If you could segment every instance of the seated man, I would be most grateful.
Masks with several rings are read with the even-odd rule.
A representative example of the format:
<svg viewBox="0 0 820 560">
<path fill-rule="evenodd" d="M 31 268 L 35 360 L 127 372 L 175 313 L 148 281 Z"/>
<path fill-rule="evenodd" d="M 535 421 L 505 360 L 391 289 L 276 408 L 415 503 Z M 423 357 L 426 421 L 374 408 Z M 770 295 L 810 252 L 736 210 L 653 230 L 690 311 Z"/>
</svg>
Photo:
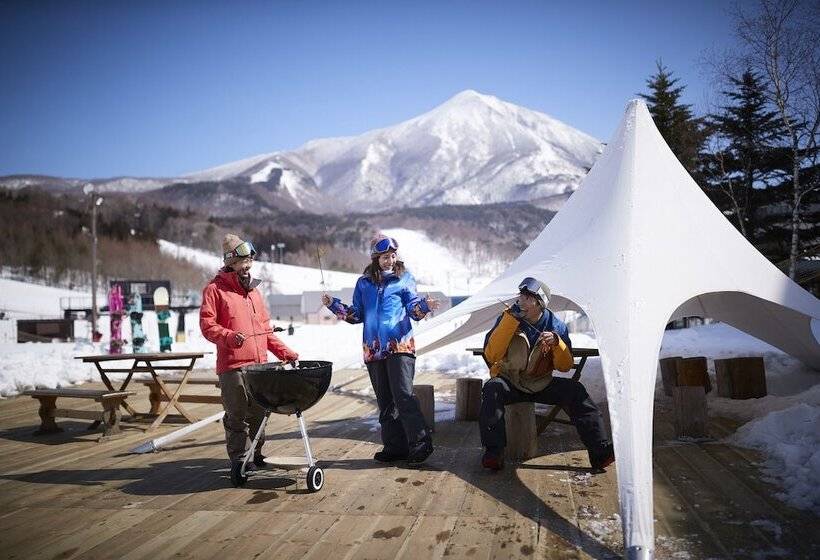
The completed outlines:
<svg viewBox="0 0 820 560">
<path fill-rule="evenodd" d="M 568 414 L 588 452 L 593 470 L 600 471 L 615 461 L 613 447 L 607 438 L 601 414 L 581 383 L 568 378 L 552 377 L 553 370 L 568 371 L 573 365 L 571 343 L 566 325 L 546 307 L 550 294 L 548 287 L 536 279 L 527 277 L 519 285 L 520 294 L 517 303 L 503 313 L 485 339 L 484 358 L 490 368 L 491 379 L 484 384 L 479 420 L 482 443 L 486 450 L 482 459 L 482 466 L 494 470 L 502 470 L 506 435 L 504 416 L 504 405 L 526 402 L 560 405 Z"/>
</svg>

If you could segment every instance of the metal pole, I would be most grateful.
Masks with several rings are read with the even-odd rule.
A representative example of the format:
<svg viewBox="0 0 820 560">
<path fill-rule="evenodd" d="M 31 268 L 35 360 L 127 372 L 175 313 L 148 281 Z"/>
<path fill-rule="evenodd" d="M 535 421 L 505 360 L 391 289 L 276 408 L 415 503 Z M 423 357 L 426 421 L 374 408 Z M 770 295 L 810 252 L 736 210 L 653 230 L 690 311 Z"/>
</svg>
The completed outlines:
<svg viewBox="0 0 820 560">
<path fill-rule="evenodd" d="M 305 450 L 306 458 L 310 467 L 314 466 L 314 460 L 312 455 L 307 432 L 303 418 L 300 411 L 296 412 L 298 422 L 304 445 Z"/>
<path fill-rule="evenodd" d="M 97 205 L 96 194 L 92 192 L 92 221 L 91 225 L 92 241 L 92 276 L 91 280 L 92 286 L 92 307 L 91 311 L 92 327 L 92 332 L 91 339 L 93 342 L 97 329 L 97 215 Z"/>
</svg>

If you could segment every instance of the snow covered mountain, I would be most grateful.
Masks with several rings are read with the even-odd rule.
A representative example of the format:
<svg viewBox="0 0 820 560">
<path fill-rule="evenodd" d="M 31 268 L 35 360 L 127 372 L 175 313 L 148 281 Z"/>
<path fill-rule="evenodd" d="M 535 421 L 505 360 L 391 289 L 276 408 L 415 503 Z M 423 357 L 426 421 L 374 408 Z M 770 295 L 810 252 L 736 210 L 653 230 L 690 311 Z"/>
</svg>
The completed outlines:
<svg viewBox="0 0 820 560">
<path fill-rule="evenodd" d="M 294 200 L 299 208 L 318 212 L 379 209 L 440 204 L 474 204 L 540 199 L 573 191 L 594 162 L 603 147 L 599 141 L 549 116 L 467 89 L 428 113 L 388 128 L 374 130 L 359 136 L 314 140 L 295 150 L 261 155 L 188 175 L 185 180 L 197 182 L 245 179 L 249 184 L 266 183 Z"/>
<path fill-rule="evenodd" d="M 119 177 L 99 179 L 87 179 L 65 178 L 42 175 L 10 175 L 0 177 L 0 188 L 14 190 L 29 187 L 38 187 L 61 192 L 78 192 L 88 183 L 93 184 L 96 192 L 101 193 L 113 192 L 130 193 L 142 193 L 159 189 L 177 180 L 172 178 L 126 177 Z"/>
<path fill-rule="evenodd" d="M 177 178 L 117 178 L 92 180 L 99 192 L 151 193 L 148 198 L 187 208 L 227 207 L 226 200 L 245 213 L 243 203 L 264 212 L 275 210 L 301 210 L 317 213 L 352 211 L 367 212 L 445 204 L 478 204 L 519 201 L 562 200 L 576 188 L 601 151 L 601 142 L 551 117 L 468 89 L 425 114 L 391 127 L 374 130 L 358 136 L 314 140 L 297 149 L 263 154 Z M 26 175 L 0 177 L 0 187 L 13 189 L 37 185 L 56 190 L 77 191 L 87 180 Z"/>
</svg>

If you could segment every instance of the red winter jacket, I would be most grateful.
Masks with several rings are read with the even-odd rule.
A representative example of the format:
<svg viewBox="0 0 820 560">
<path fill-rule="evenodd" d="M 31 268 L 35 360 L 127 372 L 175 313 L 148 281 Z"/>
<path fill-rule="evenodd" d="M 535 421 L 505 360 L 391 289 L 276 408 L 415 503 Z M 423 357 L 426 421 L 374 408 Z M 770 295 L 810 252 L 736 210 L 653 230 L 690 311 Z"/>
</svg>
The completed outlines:
<svg viewBox="0 0 820 560">
<path fill-rule="evenodd" d="M 250 364 L 267 362 L 268 349 L 280 360 L 291 361 L 298 359 L 298 354 L 285 345 L 281 340 L 272 333 L 269 315 L 258 290 L 252 285 L 249 292 L 241 286 L 237 273 L 220 270 L 212 281 L 204 288 L 202 304 L 200 311 L 200 327 L 204 337 L 217 345 L 217 359 L 216 370 L 218 374 Z M 239 331 L 247 337 L 241 345 L 237 347 L 235 335 Z"/>
</svg>

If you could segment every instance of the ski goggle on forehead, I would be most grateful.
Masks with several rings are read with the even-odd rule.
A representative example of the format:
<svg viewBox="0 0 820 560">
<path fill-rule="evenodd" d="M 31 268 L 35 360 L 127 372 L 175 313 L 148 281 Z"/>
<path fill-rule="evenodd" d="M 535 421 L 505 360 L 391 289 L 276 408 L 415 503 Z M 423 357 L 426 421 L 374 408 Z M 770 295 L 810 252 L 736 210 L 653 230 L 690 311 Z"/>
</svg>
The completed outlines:
<svg viewBox="0 0 820 560">
<path fill-rule="evenodd" d="M 393 238 L 383 238 L 378 241 L 373 247 L 371 252 L 374 254 L 382 254 L 390 250 L 394 250 L 394 251 L 398 249 L 398 245 L 397 241 Z"/>
<path fill-rule="evenodd" d="M 246 257 L 253 257 L 257 254 L 253 243 L 249 241 L 245 241 L 229 252 L 224 253 L 224 259 L 227 259 L 237 257 L 243 258 Z"/>
<path fill-rule="evenodd" d="M 537 280 L 531 277 L 527 277 L 518 285 L 519 292 L 525 293 L 541 297 L 545 302 L 549 297 L 546 293 L 541 283 Z"/>
</svg>

